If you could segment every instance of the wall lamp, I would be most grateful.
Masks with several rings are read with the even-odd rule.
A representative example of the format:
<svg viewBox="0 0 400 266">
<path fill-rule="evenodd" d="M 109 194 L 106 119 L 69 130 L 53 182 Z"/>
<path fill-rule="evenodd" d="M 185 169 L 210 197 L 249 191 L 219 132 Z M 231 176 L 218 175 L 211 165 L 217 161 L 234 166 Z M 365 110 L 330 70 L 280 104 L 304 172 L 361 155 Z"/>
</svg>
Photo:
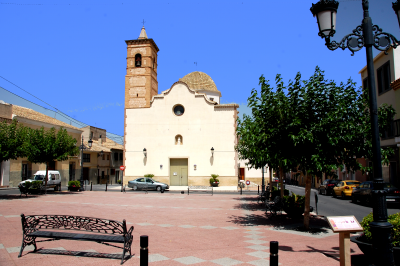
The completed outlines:
<svg viewBox="0 0 400 266">
<path fill-rule="evenodd" d="M 99 152 L 97 156 L 99 157 L 103 156 L 104 153 L 102 149 L 100 153 Z"/>
<path fill-rule="evenodd" d="M 147 156 L 147 151 L 145 147 L 143 150 L 143 153 L 146 158 Z"/>
<path fill-rule="evenodd" d="M 214 148 L 212 146 L 211 150 L 212 158 L 214 154 Z"/>
</svg>

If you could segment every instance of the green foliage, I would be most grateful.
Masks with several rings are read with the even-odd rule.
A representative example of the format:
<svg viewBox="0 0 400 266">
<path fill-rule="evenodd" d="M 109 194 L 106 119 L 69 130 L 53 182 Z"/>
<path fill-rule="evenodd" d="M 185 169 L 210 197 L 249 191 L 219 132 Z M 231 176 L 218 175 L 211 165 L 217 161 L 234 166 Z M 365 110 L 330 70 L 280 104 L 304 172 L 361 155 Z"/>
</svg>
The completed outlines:
<svg viewBox="0 0 400 266">
<path fill-rule="evenodd" d="M 146 177 L 150 178 L 154 177 L 154 174 L 147 174 L 143 176 Z"/>
<path fill-rule="evenodd" d="M 27 146 L 28 160 L 34 163 L 47 163 L 55 160 L 59 161 L 63 161 L 68 160 L 68 157 L 77 155 L 79 152 L 79 147 L 76 146 L 77 140 L 68 134 L 67 130 L 61 128 L 57 133 L 54 127 L 46 131 L 45 131 L 43 127 L 39 129 L 29 129 L 29 137 L 28 139 L 29 143 Z"/>
<path fill-rule="evenodd" d="M 29 189 L 41 189 L 43 185 L 43 182 L 41 181 L 32 181 L 30 186 Z"/>
<path fill-rule="evenodd" d="M 219 177 L 219 175 L 213 174 L 210 175 L 212 176 L 209 180 L 211 186 L 213 183 L 219 183 L 219 179 L 216 177 Z"/>
<path fill-rule="evenodd" d="M 59 161 L 63 161 L 68 160 L 69 156 L 76 156 L 79 152 L 79 147 L 75 145 L 77 144 L 77 140 L 68 134 L 67 130 L 60 128 L 56 133 L 56 129 L 54 127 L 46 131 L 45 132 L 44 127 L 38 129 L 28 129 L 28 135 L 26 149 L 28 160 L 34 163 L 46 163 L 46 177 L 48 174 L 48 166 L 50 162 L 55 160 Z M 44 184 L 47 185 L 47 178 Z"/>
<path fill-rule="evenodd" d="M 271 197 L 273 199 L 277 196 L 281 196 L 280 190 L 279 190 L 274 186 L 272 186 L 272 190 Z M 284 189 L 284 196 L 290 195 L 288 194 L 290 193 L 289 190 L 285 189 Z"/>
<path fill-rule="evenodd" d="M 26 150 L 25 146 L 27 142 L 26 141 L 28 134 L 28 129 L 22 125 L 18 125 L 18 120 L 13 120 L 10 124 L 5 121 L 0 122 L 0 162 L 9 160 L 10 159 L 15 159 L 26 156 Z"/>
<path fill-rule="evenodd" d="M 283 199 L 283 210 L 291 217 L 296 217 L 300 216 L 304 213 L 305 201 L 305 196 L 301 196 L 296 194 L 292 192 L 290 196 L 284 196 Z"/>
<path fill-rule="evenodd" d="M 121 184 L 121 180 L 117 180 L 117 183 L 120 184 Z"/>
<path fill-rule="evenodd" d="M 80 181 L 76 181 L 78 180 L 74 181 L 69 181 L 68 183 L 68 187 L 80 187 Z"/>
<path fill-rule="evenodd" d="M 393 225 L 392 234 L 392 243 L 394 247 L 399 247 L 400 245 L 400 213 L 394 213 L 396 214 L 389 215 L 388 218 L 388 222 L 392 224 Z M 364 235 L 362 236 L 361 240 L 370 243 L 372 243 L 372 235 L 370 229 L 370 225 L 369 225 L 373 220 L 373 214 L 371 211 L 371 213 L 364 217 L 361 223 L 360 223 L 363 228 Z"/>
<path fill-rule="evenodd" d="M 369 171 L 357 162 L 356 158 L 372 158 L 372 138 L 368 94 L 356 88 L 355 83 L 350 79 L 344 84 L 337 85 L 334 81 L 325 79 L 324 72 L 316 66 L 315 73 L 307 80 L 301 80 L 301 74 L 297 73 L 296 77 L 285 86 L 279 73 L 275 78 L 276 88 L 272 88 L 262 75 L 259 80 L 260 91 L 253 89 L 248 100 L 248 106 L 253 111 L 251 116 L 244 115 L 243 120 L 238 119 L 237 135 L 239 140 L 236 149 L 241 160 L 246 160 L 249 167 L 258 169 L 267 164 L 275 169 L 281 167 L 286 171 L 293 167 L 298 166 L 300 171 L 319 177 L 337 167 L 344 164 L 347 169 Z M 381 105 L 378 110 L 380 135 L 382 134 L 395 114 L 395 110 L 391 106 Z M 382 163 L 387 162 L 388 158 L 392 153 L 392 149 L 382 149 Z"/>
</svg>

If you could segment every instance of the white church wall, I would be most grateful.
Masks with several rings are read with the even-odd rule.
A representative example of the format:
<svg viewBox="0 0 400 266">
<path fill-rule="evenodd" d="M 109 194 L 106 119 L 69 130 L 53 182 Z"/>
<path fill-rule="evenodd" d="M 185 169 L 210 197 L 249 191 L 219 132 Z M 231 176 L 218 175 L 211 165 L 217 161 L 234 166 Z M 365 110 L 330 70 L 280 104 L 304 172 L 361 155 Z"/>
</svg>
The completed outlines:
<svg viewBox="0 0 400 266">
<path fill-rule="evenodd" d="M 220 185 L 237 185 L 237 164 L 235 160 L 235 112 L 234 108 L 214 108 L 214 104 L 206 101 L 203 95 L 197 95 L 183 84 L 178 83 L 163 97 L 155 97 L 150 108 L 127 109 L 126 113 L 125 146 L 126 166 L 124 182 L 148 174 L 154 174 L 157 180 L 169 184 L 170 158 L 188 158 L 188 185 L 207 185 L 212 173 L 220 175 Z M 173 107 L 177 104 L 181 104 L 185 110 L 183 116 L 176 116 L 173 112 Z M 175 145 L 177 135 L 182 135 L 182 145 Z M 145 147 L 147 151 L 147 157 L 142 153 Z M 210 155 L 212 146 L 214 150 L 214 156 Z"/>
</svg>

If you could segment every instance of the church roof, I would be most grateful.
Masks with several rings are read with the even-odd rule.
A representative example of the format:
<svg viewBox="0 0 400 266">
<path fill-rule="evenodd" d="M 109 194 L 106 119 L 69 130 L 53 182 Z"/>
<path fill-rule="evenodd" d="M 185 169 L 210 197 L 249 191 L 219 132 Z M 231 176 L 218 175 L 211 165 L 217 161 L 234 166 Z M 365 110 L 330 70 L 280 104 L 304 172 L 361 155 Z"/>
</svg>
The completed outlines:
<svg viewBox="0 0 400 266">
<path fill-rule="evenodd" d="M 197 71 L 195 71 L 184 76 L 184 77 L 178 80 L 185 82 L 189 87 L 191 89 L 195 91 L 202 91 L 200 90 L 219 92 L 214 82 L 211 78 L 210 76 L 205 73 Z"/>
</svg>

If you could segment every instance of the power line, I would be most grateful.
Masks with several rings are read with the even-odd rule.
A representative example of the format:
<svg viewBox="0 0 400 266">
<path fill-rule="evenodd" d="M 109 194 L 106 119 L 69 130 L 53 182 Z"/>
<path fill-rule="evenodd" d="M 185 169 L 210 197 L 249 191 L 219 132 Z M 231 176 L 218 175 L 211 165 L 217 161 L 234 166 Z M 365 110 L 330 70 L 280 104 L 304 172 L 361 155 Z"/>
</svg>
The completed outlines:
<svg viewBox="0 0 400 266">
<path fill-rule="evenodd" d="M 71 123 L 72 122 L 75 124 L 79 125 L 81 127 L 85 127 L 90 125 L 75 119 L 60 111 L 60 110 L 44 101 L 34 95 L 23 89 L 14 83 L 1 76 L 0 77 L 3 79 L 13 85 L 37 99 L 49 106 L 57 110 L 57 112 L 42 106 L 38 104 L 24 98 L 0 86 L 0 88 L 20 98 L 25 101 L 49 111 L 54 112 L 56 115 L 57 113 L 60 115 Z M 110 132 L 107 132 L 108 138 L 114 141 L 117 140 L 120 142 L 115 141 L 118 143 L 121 142 L 123 145 L 123 141 L 124 137 Z"/>
</svg>

